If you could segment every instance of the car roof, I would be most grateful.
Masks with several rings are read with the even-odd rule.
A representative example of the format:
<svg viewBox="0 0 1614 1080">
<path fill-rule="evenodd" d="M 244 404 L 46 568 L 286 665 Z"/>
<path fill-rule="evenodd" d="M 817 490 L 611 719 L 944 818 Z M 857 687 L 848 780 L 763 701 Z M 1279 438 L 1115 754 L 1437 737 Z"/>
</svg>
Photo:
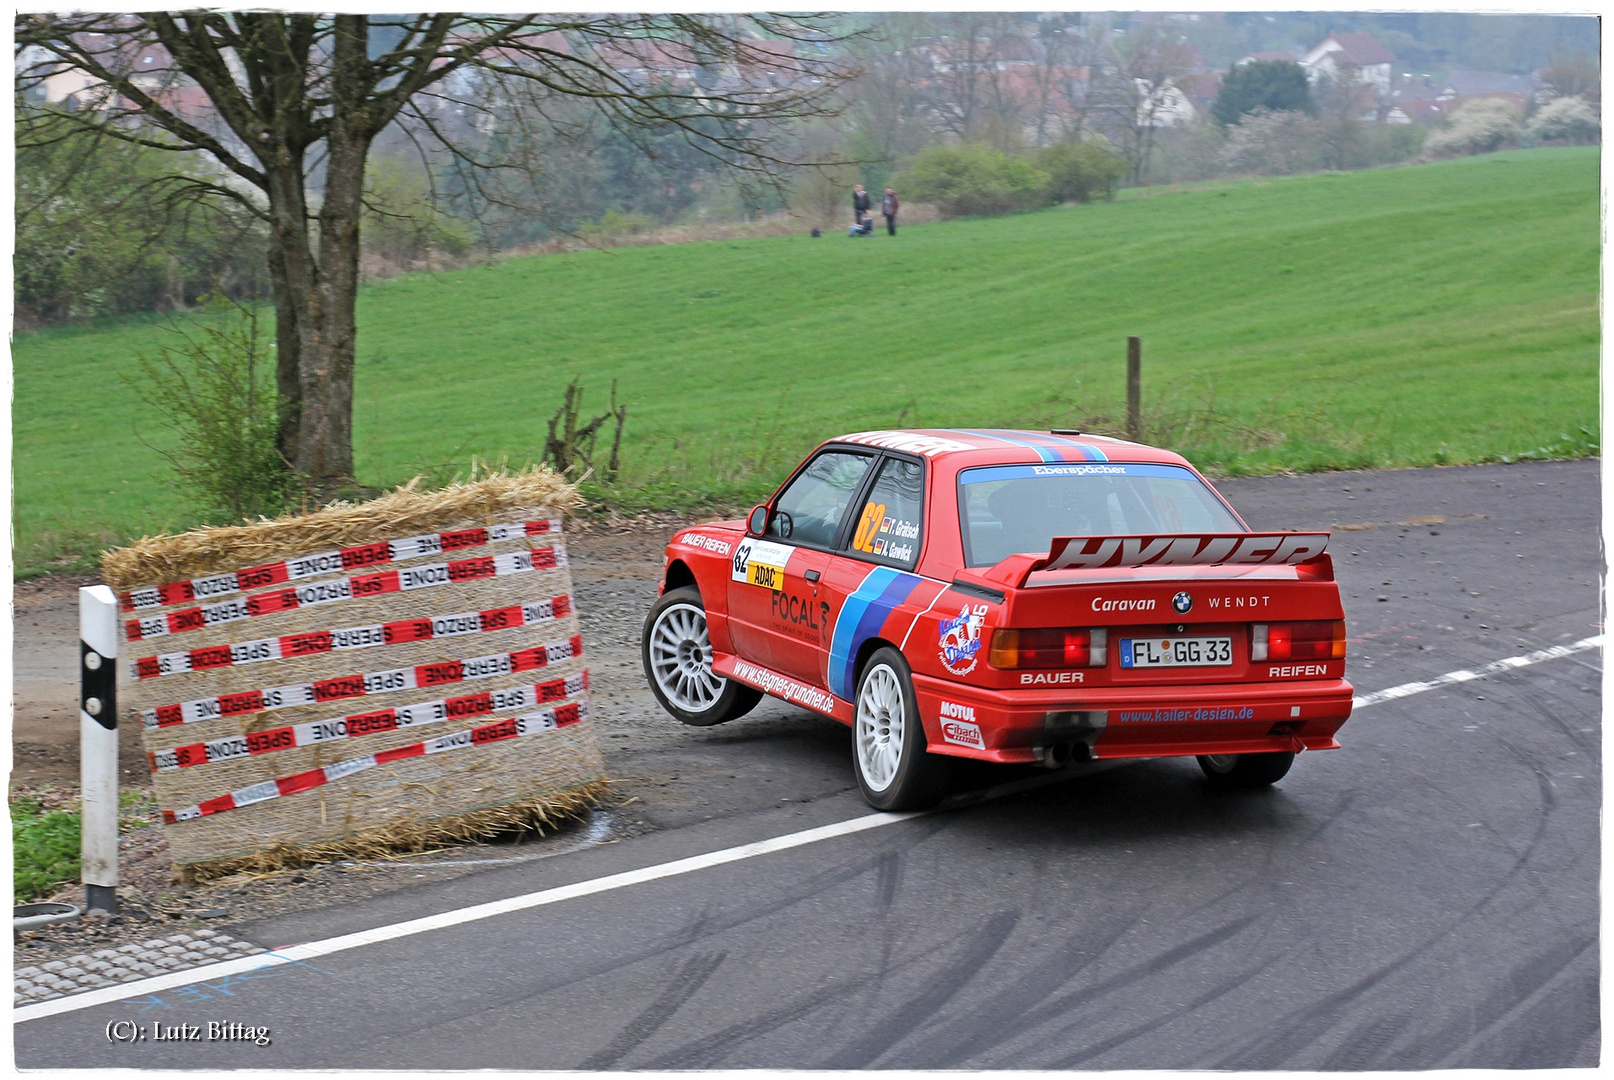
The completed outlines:
<svg viewBox="0 0 1614 1080">
<path fill-rule="evenodd" d="M 828 443 L 847 443 L 908 452 L 962 466 L 1001 463 L 1107 462 L 1111 461 L 1189 465 L 1185 459 L 1173 452 L 1115 438 L 1095 435 L 1015 429 L 892 429 L 851 433 L 832 439 Z"/>
</svg>

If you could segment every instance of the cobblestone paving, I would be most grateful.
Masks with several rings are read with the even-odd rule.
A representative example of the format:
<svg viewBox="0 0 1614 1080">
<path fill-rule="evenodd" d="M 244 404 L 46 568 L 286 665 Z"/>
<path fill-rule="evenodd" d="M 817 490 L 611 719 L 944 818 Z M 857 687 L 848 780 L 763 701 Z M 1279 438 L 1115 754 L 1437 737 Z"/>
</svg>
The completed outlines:
<svg viewBox="0 0 1614 1080">
<path fill-rule="evenodd" d="M 264 948 L 216 931 L 202 929 L 86 954 L 16 969 L 14 976 L 14 1005 L 18 1006 L 81 992 L 264 952 Z"/>
</svg>

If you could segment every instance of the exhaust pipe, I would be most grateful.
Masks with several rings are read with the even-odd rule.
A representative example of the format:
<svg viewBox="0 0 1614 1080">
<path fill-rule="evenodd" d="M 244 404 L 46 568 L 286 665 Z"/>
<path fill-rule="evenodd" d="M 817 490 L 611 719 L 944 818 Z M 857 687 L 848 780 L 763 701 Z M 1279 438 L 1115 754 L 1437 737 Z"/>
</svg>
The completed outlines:
<svg viewBox="0 0 1614 1080">
<path fill-rule="evenodd" d="M 1063 768 L 1069 764 L 1072 758 L 1071 744 L 1067 742 L 1061 742 L 1046 746 L 1033 748 L 1038 755 L 1039 762 L 1045 767 L 1052 770 Z"/>
</svg>

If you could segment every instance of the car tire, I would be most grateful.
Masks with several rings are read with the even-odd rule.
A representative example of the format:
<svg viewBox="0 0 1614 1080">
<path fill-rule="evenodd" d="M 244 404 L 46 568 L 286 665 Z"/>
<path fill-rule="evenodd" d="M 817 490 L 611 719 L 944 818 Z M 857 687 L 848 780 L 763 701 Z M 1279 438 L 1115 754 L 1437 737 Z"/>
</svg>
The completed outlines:
<svg viewBox="0 0 1614 1080">
<path fill-rule="evenodd" d="M 1267 786 L 1281 779 L 1287 774 L 1295 758 L 1292 752 L 1264 753 L 1232 755 L 1198 755 L 1197 761 L 1212 786 L 1224 788 L 1253 788 Z"/>
<path fill-rule="evenodd" d="M 946 794 L 950 771 L 948 759 L 929 753 L 908 666 L 898 650 L 884 646 L 872 654 L 859 675 L 854 704 L 853 733 L 854 772 L 863 795 L 872 807 L 885 811 L 921 809 L 936 805 Z"/>
<path fill-rule="evenodd" d="M 641 647 L 644 669 L 653 694 L 669 714 L 691 726 L 713 726 L 745 715 L 761 701 L 762 692 L 712 673 L 712 653 L 704 608 L 698 588 L 687 586 L 666 592 L 651 609 L 644 624 Z"/>
</svg>

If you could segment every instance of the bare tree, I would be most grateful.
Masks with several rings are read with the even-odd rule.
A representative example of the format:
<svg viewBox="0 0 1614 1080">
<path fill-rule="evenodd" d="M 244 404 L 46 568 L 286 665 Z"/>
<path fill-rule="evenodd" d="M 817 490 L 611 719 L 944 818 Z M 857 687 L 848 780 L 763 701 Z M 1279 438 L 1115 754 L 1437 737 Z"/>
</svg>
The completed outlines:
<svg viewBox="0 0 1614 1080">
<path fill-rule="evenodd" d="M 848 121 L 853 133 L 853 150 L 860 158 L 889 163 L 918 150 L 930 139 L 935 122 L 925 90 L 933 75 L 930 18 L 922 13 L 896 13 L 883 17 L 871 33 L 849 45 L 850 60 L 859 74 L 845 89 Z"/>
<path fill-rule="evenodd" d="M 1323 152 L 1323 168 L 1345 170 L 1362 140 L 1365 123 L 1373 119 L 1378 101 L 1377 90 L 1371 85 L 1361 80 L 1359 67 L 1338 53 L 1334 55 L 1334 71 L 1320 75 L 1313 89 L 1318 108 L 1318 135 Z"/>
<path fill-rule="evenodd" d="M 353 478 L 352 411 L 356 297 L 367 156 L 380 132 L 401 123 L 419 140 L 436 141 L 464 171 L 497 180 L 508 171 L 530 173 L 537 163 L 523 155 L 520 124 L 542 120 L 529 106 L 549 100 L 585 101 L 624 133 L 667 132 L 740 169 L 768 174 L 785 165 L 770 137 L 780 123 L 825 112 L 828 96 L 845 75 L 819 46 L 831 39 L 822 20 L 810 17 L 656 15 L 490 16 L 466 14 L 384 15 L 196 11 L 129 14 L 21 14 L 15 24 L 22 121 L 49 109 L 28 92 L 51 77 L 79 77 L 76 111 L 49 110 L 107 136 L 216 161 L 228 178 L 186 181 L 210 198 L 233 201 L 266 222 L 270 235 L 269 271 L 276 303 L 280 450 L 317 491 L 331 491 Z M 499 184 L 471 181 L 492 202 L 505 195 Z"/>
<path fill-rule="evenodd" d="M 1170 111 L 1184 98 L 1179 83 L 1191 72 L 1197 56 L 1192 46 L 1155 23 L 1147 23 L 1128 35 L 1117 48 L 1090 93 L 1093 105 L 1106 113 L 1106 127 L 1130 164 L 1132 183 L 1142 183 L 1147 174 L 1157 129 L 1171 122 Z"/>
<path fill-rule="evenodd" d="M 994 47 L 986 28 L 992 13 L 958 12 L 936 17 L 945 37 L 933 47 L 936 54 L 936 72 L 930 84 L 930 101 L 940 126 L 958 138 L 967 138 L 976 130 L 985 96 L 985 77 L 994 60 Z"/>
</svg>

